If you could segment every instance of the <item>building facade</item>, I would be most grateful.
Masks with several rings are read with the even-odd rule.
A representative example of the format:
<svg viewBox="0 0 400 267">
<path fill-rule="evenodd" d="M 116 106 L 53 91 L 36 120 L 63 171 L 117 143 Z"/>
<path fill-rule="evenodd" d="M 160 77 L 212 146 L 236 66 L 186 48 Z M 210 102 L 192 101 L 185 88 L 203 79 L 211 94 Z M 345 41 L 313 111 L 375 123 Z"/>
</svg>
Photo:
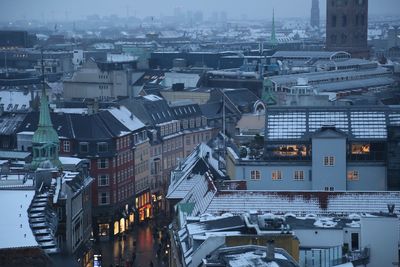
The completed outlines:
<svg viewBox="0 0 400 267">
<path fill-rule="evenodd" d="M 327 11 L 326 15 L 327 19 L 326 24 L 326 49 L 330 51 L 338 51 L 343 50 L 351 53 L 353 57 L 369 58 L 369 50 L 367 41 L 368 25 L 368 0 L 359 0 L 355 1 L 343 0 L 327 0 Z"/>
<path fill-rule="evenodd" d="M 233 179 L 246 180 L 248 189 L 255 190 L 259 189 L 270 190 L 307 190 L 330 191 L 376 191 L 397 190 L 398 179 L 395 174 L 397 153 L 393 146 L 397 137 L 393 132 L 398 128 L 400 112 L 397 108 L 362 107 L 364 108 L 347 107 L 299 108 L 271 108 L 267 109 L 264 150 L 260 151 L 258 159 L 251 159 L 247 157 L 240 158 L 239 154 L 233 148 L 228 148 L 227 166 L 227 174 Z"/>
</svg>

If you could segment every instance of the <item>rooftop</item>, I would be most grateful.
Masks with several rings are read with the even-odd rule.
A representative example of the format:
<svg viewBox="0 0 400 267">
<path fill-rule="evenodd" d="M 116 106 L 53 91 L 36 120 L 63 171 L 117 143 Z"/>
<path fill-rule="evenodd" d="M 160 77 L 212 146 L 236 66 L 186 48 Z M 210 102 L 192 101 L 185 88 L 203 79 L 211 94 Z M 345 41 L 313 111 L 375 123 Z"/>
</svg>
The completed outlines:
<svg viewBox="0 0 400 267">
<path fill-rule="evenodd" d="M 29 224 L 28 213 L 28 209 L 35 195 L 35 190 L 0 190 L 0 207 L 0 214 L 5 215 L 5 219 L 1 220 L 0 227 L 0 249 L 23 247 L 34 247 L 39 246 L 33 234 Z"/>
<path fill-rule="evenodd" d="M 352 107 L 304 107 L 282 108 L 268 108 L 267 112 L 266 121 L 265 134 L 266 140 L 291 140 L 308 139 L 324 125 L 333 125 L 341 131 L 347 134 L 350 139 L 375 139 L 386 140 L 388 131 L 388 126 L 400 125 L 400 108 L 376 107 Z"/>
</svg>

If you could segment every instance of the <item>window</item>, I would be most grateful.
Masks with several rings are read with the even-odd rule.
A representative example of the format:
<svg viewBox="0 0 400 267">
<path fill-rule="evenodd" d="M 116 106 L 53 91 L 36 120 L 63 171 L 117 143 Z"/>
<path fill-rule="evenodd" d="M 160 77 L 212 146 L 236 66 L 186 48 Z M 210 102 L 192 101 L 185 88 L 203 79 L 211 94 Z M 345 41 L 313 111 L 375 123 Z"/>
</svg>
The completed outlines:
<svg viewBox="0 0 400 267">
<path fill-rule="evenodd" d="M 64 141 L 63 144 L 63 151 L 66 152 L 70 152 L 70 141 Z"/>
<path fill-rule="evenodd" d="M 186 136 L 186 145 L 190 145 L 191 141 L 190 143 L 190 136 Z"/>
<path fill-rule="evenodd" d="M 331 21 L 331 25 L 332 27 L 336 27 L 336 23 L 337 19 L 336 15 L 333 15 Z"/>
<path fill-rule="evenodd" d="M 261 177 L 260 172 L 261 171 L 255 170 L 251 170 L 251 180 L 260 180 Z"/>
<path fill-rule="evenodd" d="M 355 170 L 351 170 L 353 171 L 348 171 L 347 175 L 347 179 L 351 181 L 354 181 L 359 180 L 359 172 Z"/>
<path fill-rule="evenodd" d="M 98 152 L 107 152 L 108 150 L 108 144 L 104 142 L 99 143 L 97 144 L 97 148 Z"/>
<path fill-rule="evenodd" d="M 108 186 L 109 184 L 109 175 L 107 174 L 101 174 L 103 175 L 99 175 L 98 178 L 98 186 Z"/>
<path fill-rule="evenodd" d="M 89 151 L 89 144 L 86 142 L 83 142 L 79 143 L 79 149 L 81 153 L 88 153 Z"/>
<path fill-rule="evenodd" d="M 272 180 L 281 180 L 282 178 L 282 176 L 281 171 L 277 170 L 275 171 L 273 171 L 272 174 Z"/>
<path fill-rule="evenodd" d="M 299 181 L 303 181 L 304 179 L 304 171 L 295 171 L 294 174 L 294 180 Z"/>
<path fill-rule="evenodd" d="M 324 166 L 334 166 L 335 162 L 335 157 L 333 156 L 327 156 L 325 157 L 324 158 Z"/>
<path fill-rule="evenodd" d="M 99 205 L 108 205 L 109 203 L 109 193 L 107 192 L 101 192 L 103 193 L 99 193 L 99 197 L 98 202 L 99 200 Z"/>
<path fill-rule="evenodd" d="M 346 27 L 347 25 L 347 17 L 348 16 L 344 15 L 342 17 L 342 27 Z"/>
<path fill-rule="evenodd" d="M 370 144 L 366 143 L 364 144 L 352 144 L 351 148 L 351 152 L 353 155 L 358 154 L 370 154 Z"/>
<path fill-rule="evenodd" d="M 325 191 L 334 191 L 334 187 L 325 187 Z"/>
<path fill-rule="evenodd" d="M 98 169 L 107 169 L 108 167 L 108 159 L 100 158 L 102 159 L 98 159 L 97 161 L 97 165 Z"/>
</svg>

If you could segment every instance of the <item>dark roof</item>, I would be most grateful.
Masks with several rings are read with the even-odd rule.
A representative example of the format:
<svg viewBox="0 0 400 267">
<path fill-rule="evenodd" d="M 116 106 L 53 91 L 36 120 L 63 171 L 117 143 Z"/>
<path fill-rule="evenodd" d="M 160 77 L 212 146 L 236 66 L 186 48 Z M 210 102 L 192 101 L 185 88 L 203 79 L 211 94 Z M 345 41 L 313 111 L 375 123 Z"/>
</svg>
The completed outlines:
<svg viewBox="0 0 400 267">
<path fill-rule="evenodd" d="M 190 117 L 197 117 L 202 115 L 202 112 L 198 104 L 185 104 L 187 105 L 172 106 L 171 109 L 173 112 L 176 119 L 182 119 Z"/>
<path fill-rule="evenodd" d="M 217 118 L 221 118 L 222 117 L 222 113 L 223 105 L 221 102 L 212 102 L 214 103 L 209 103 L 203 104 L 199 106 L 202 113 L 205 116 L 209 119 Z M 230 110 L 229 106 L 226 106 L 226 116 L 228 116 L 233 114 L 235 113 Z"/>
<path fill-rule="evenodd" d="M 104 140 L 119 136 L 121 132 L 127 132 L 131 131 L 120 122 L 107 110 L 90 115 L 62 113 L 50 113 L 53 126 L 60 138 L 83 140 L 89 141 L 92 140 Z M 26 117 L 19 127 L 17 132 L 29 131 L 34 132 L 37 128 L 39 116 L 39 112 L 30 112 Z"/>
<path fill-rule="evenodd" d="M 16 133 L 16 131 L 26 116 L 26 114 L 3 114 L 0 118 L 0 135 L 11 135 Z"/>
<path fill-rule="evenodd" d="M 234 89 L 230 90 L 224 90 L 225 96 L 237 107 L 251 104 L 251 105 L 255 103 L 255 102 L 260 99 L 253 93 L 250 90 L 246 89 Z"/>
<path fill-rule="evenodd" d="M 121 105 L 123 105 L 128 109 L 145 124 L 153 127 L 160 124 L 174 120 L 180 120 L 185 118 L 198 117 L 202 115 L 202 110 L 198 104 L 187 104 L 187 103 L 180 105 L 169 106 L 166 100 L 156 95 L 148 95 L 144 96 L 138 97 L 131 99 L 125 99 L 120 101 Z"/>
</svg>

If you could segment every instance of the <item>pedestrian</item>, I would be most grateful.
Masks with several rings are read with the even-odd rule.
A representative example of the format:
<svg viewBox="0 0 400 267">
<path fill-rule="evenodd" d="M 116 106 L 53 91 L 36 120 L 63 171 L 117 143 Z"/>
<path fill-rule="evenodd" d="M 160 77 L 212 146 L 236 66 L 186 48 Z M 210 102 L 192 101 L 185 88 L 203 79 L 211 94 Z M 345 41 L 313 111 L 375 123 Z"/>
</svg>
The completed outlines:
<svg viewBox="0 0 400 267">
<path fill-rule="evenodd" d="M 132 257 L 132 262 L 134 263 L 136 258 L 136 254 L 137 253 L 133 252 Z"/>
</svg>

